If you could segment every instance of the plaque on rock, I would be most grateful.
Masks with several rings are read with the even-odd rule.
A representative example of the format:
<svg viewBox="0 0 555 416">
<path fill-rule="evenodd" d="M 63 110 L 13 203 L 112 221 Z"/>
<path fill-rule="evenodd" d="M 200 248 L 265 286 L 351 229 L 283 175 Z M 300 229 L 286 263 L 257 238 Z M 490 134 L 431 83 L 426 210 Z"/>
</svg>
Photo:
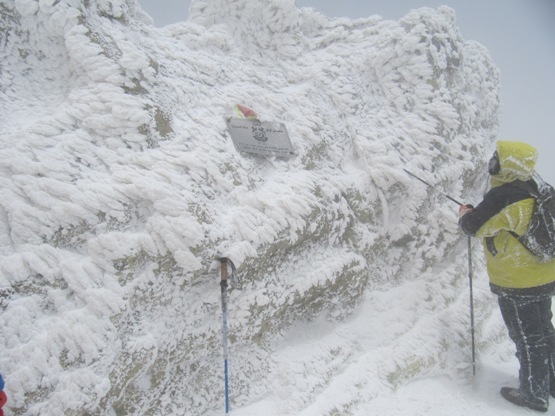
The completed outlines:
<svg viewBox="0 0 555 416">
<path fill-rule="evenodd" d="M 283 123 L 275 122 L 262 122 L 257 119 L 248 119 L 231 117 L 226 119 L 226 123 L 232 139 L 237 151 L 269 156 L 274 156 L 284 158 L 292 157 L 294 153 L 286 127 Z"/>
</svg>

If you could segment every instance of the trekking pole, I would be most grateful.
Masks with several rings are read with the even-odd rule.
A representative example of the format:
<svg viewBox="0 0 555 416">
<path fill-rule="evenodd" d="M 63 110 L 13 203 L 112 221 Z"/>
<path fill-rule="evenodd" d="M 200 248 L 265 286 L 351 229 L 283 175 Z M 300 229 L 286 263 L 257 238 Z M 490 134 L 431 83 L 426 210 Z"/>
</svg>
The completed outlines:
<svg viewBox="0 0 555 416">
<path fill-rule="evenodd" d="M 471 238 L 472 237 L 468 236 L 468 270 L 469 280 L 470 302 L 471 337 L 472 359 L 472 367 L 473 375 L 477 374 L 476 373 L 475 358 L 475 335 L 474 318 L 473 295 L 473 276 L 472 267 Z M 412 173 L 406 169 L 402 169 L 409 175 L 418 180 L 437 192 L 441 194 L 448 199 L 453 202 L 460 206 L 464 204 L 453 198 L 447 194 L 440 191 L 436 188 L 423 179 Z"/>
<path fill-rule="evenodd" d="M 225 403 L 225 414 L 229 415 L 230 408 L 229 407 L 229 384 L 228 361 L 227 324 L 228 315 L 227 298 L 228 281 L 227 266 L 228 262 L 232 262 L 227 257 L 223 257 L 218 259 L 220 261 L 221 279 L 220 283 L 221 289 L 222 314 L 223 318 L 223 346 L 224 368 L 224 381 Z"/>
<path fill-rule="evenodd" d="M 423 183 L 429 187 L 442 195 L 453 202 L 459 205 L 463 205 L 463 204 L 442 191 L 440 191 L 436 188 L 423 179 L 417 176 L 406 169 L 402 169 L 409 175 Z"/>
<path fill-rule="evenodd" d="M 471 238 L 472 237 L 468 236 L 468 275 L 469 279 L 470 301 L 470 314 L 471 332 L 472 364 L 472 368 L 473 376 L 477 375 L 476 374 L 476 366 L 475 343 L 474 318 L 473 295 L 473 278 L 472 253 L 472 249 Z"/>
</svg>

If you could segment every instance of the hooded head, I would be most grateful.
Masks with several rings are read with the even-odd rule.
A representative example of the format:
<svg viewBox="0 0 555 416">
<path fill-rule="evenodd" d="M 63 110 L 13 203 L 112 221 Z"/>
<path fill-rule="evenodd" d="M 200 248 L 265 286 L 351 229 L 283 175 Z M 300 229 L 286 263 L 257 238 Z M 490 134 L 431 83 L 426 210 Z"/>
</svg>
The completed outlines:
<svg viewBox="0 0 555 416">
<path fill-rule="evenodd" d="M 498 141 L 496 147 L 496 153 L 499 163 L 499 167 L 498 172 L 492 175 L 490 180 L 492 186 L 499 186 L 505 183 L 509 183 L 517 180 L 526 181 L 532 178 L 538 154 L 537 150 L 529 144 L 521 142 L 503 141 Z"/>
</svg>

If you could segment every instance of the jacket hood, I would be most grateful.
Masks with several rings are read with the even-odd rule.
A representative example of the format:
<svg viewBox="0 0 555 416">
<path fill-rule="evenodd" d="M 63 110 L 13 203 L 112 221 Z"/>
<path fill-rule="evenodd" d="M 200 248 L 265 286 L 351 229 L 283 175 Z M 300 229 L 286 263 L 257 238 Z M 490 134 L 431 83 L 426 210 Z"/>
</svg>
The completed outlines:
<svg viewBox="0 0 555 416">
<path fill-rule="evenodd" d="M 500 166 L 500 170 L 498 174 L 491 176 L 490 182 L 492 186 L 499 186 L 503 184 L 512 182 L 516 180 L 526 181 L 532 178 L 534 171 L 538 154 L 537 150 L 532 146 L 526 143 L 509 141 L 498 141 L 496 147 Z"/>
</svg>

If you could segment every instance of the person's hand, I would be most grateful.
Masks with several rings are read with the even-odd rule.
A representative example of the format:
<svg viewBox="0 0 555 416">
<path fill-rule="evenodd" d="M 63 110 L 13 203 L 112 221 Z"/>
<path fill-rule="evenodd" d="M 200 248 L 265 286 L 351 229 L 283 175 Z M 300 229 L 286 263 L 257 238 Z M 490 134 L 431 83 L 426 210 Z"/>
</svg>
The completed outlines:
<svg viewBox="0 0 555 416">
<path fill-rule="evenodd" d="M 461 217 L 470 212 L 474 210 L 474 206 L 470 204 L 464 204 L 459 207 L 459 217 Z"/>
</svg>

